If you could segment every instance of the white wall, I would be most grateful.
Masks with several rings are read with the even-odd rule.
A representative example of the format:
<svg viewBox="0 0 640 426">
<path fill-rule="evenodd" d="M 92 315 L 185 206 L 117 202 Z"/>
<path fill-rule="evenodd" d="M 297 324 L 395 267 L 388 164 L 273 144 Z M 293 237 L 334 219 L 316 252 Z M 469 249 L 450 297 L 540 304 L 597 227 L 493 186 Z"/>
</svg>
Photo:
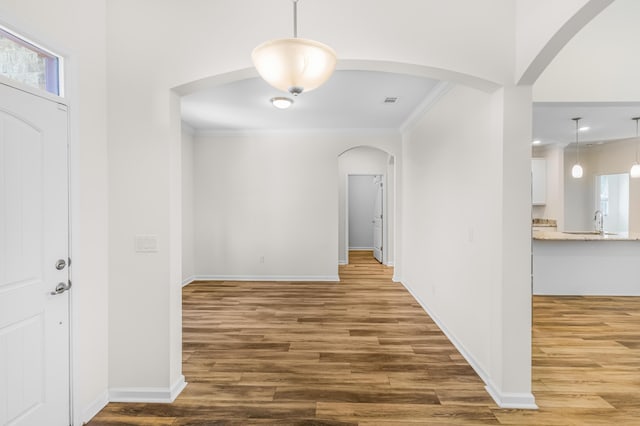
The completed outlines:
<svg viewBox="0 0 640 426">
<path fill-rule="evenodd" d="M 347 263 L 346 212 L 346 197 L 347 192 L 346 187 L 348 174 L 360 174 L 381 175 L 385 176 L 386 193 L 385 198 L 387 216 L 385 226 L 387 231 L 385 236 L 387 249 L 384 255 L 386 264 L 393 264 L 395 258 L 394 254 L 395 240 L 394 234 L 396 213 L 394 204 L 396 189 L 393 180 L 395 173 L 395 164 L 389 165 L 390 160 L 387 152 L 365 146 L 360 146 L 340 154 L 339 160 L 339 263 L 343 264 Z M 399 136 L 394 136 L 399 146 Z"/>
<path fill-rule="evenodd" d="M 128 3 L 124 10 L 119 10 L 110 0 L 107 4 L 107 49 L 109 153 L 109 259 L 110 269 L 109 304 L 109 373 L 110 397 L 111 401 L 138 400 L 169 402 L 182 388 L 185 379 L 181 374 L 181 284 L 182 242 L 180 237 L 182 226 L 180 100 L 163 82 L 159 84 L 166 89 L 153 91 L 163 72 L 178 60 L 149 60 L 154 47 L 161 45 L 166 54 L 170 46 L 157 38 L 160 33 L 168 34 L 165 28 L 174 28 L 172 18 L 151 42 L 139 44 L 136 38 L 149 32 L 140 28 L 152 25 L 147 20 L 149 10 L 161 11 L 162 7 L 156 2 L 152 8 L 139 9 L 143 2 Z M 158 242 L 158 250 L 151 253 L 137 253 L 133 247 L 137 235 L 155 236 Z M 146 46 L 143 56 L 139 46 Z"/>
<path fill-rule="evenodd" d="M 637 23 L 640 12 L 640 3 L 636 0 L 616 0 L 603 11 L 569 41 L 541 75 L 534 85 L 534 101 L 599 102 L 639 101 L 640 97 L 640 86 L 637 82 L 637 77 L 640 70 L 640 56 L 633 53 L 637 51 L 637 42 L 640 38 L 640 27 Z"/>
<path fill-rule="evenodd" d="M 530 392 L 530 354 L 526 350 L 526 342 L 509 341 L 507 336 L 517 333 L 526 341 L 530 334 L 529 315 L 508 317 L 510 308 L 530 312 L 530 287 L 527 269 L 529 250 L 526 245 L 530 216 L 530 193 L 528 185 L 518 189 L 519 181 L 530 184 L 530 174 L 526 156 L 523 160 L 524 170 L 516 171 L 520 163 L 506 165 L 502 162 L 513 162 L 508 145 L 517 143 L 520 151 L 530 150 L 526 131 L 509 139 L 506 134 L 515 122 L 506 118 L 507 111 L 521 106 L 506 93 L 489 94 L 457 86 L 429 111 L 414 129 L 406 134 L 403 146 L 403 228 L 403 282 L 440 324 L 502 402 L 517 394 L 520 401 L 534 402 Z M 514 212 L 507 201 L 511 197 L 525 206 Z M 520 102 L 525 105 L 527 99 L 524 93 Z M 515 270 L 508 270 L 510 264 L 517 264 Z"/>
<path fill-rule="evenodd" d="M 338 280 L 338 252 L 339 198 L 338 157 L 342 152 L 365 143 L 393 153 L 399 148 L 399 134 L 366 134 L 327 132 L 275 132 L 271 133 L 196 135 L 194 155 L 195 207 L 195 241 L 196 273 L 197 278 L 274 279 L 297 280 Z"/>
<path fill-rule="evenodd" d="M 584 174 L 581 179 L 575 179 L 571 177 L 570 170 L 575 161 L 575 150 L 572 146 L 566 149 L 565 160 L 565 168 L 568 172 L 564 174 L 565 188 L 564 206 L 566 219 L 565 224 L 565 230 L 577 231 L 592 230 L 594 226 L 593 218 L 595 210 L 595 179 L 597 175 L 628 173 L 635 158 L 636 146 L 638 139 L 634 138 L 600 145 L 595 145 L 580 148 L 580 161 L 583 166 Z M 640 232 L 640 179 L 629 179 L 629 232 Z"/>
<path fill-rule="evenodd" d="M 264 40 L 290 35 L 290 3 L 253 0 L 238 2 L 227 0 L 192 0 L 186 8 L 183 1 L 109 0 L 107 4 L 109 177 L 109 277 L 110 281 L 109 374 L 111 385 L 135 396 L 135 389 L 169 390 L 179 382 L 179 311 L 181 272 L 181 240 L 176 238 L 181 229 L 179 100 L 171 91 L 196 81 L 216 76 L 218 82 L 233 79 L 232 72 L 251 69 L 250 51 Z M 515 3 L 511 0 L 494 0 L 490 5 L 473 0 L 411 0 L 404 2 L 353 0 L 327 0 L 306 3 L 299 10 L 301 36 L 325 41 L 339 52 L 341 68 L 392 69 L 441 78 L 490 90 L 514 81 L 516 42 Z M 132 239 L 139 234 L 158 235 L 159 252 L 140 256 L 132 250 Z M 335 254 L 331 262 L 322 255 L 306 273 L 330 273 L 328 264 L 337 264 L 337 237 L 332 237 Z M 518 160 L 530 158 L 525 152 L 506 152 L 520 165 Z M 255 253 L 249 252 L 251 267 L 241 273 L 254 273 Z M 238 266 L 226 264 L 223 269 L 236 273 Z M 528 183 L 517 179 L 510 184 L 528 187 Z M 266 273 L 287 273 L 285 268 L 277 268 Z M 515 317 L 525 316 L 526 312 L 512 312 Z M 139 313 L 140 305 L 145 305 L 144 316 Z M 337 216 L 337 204 L 331 214 Z"/>
<path fill-rule="evenodd" d="M 378 185 L 375 182 L 376 176 L 368 175 L 350 175 L 348 182 L 348 209 L 349 249 L 363 249 L 372 250 L 374 242 L 373 239 L 373 223 L 374 209 Z"/>
<path fill-rule="evenodd" d="M 0 0 L 2 19 L 46 45 L 62 47 L 70 56 L 70 71 L 76 74 L 67 85 L 75 101 L 71 113 L 73 162 L 73 241 L 76 312 L 76 412 L 90 411 L 104 401 L 107 351 L 110 357 L 109 374 L 111 385 L 123 389 L 167 389 L 179 381 L 179 327 L 181 243 L 176 237 L 181 228 L 179 101 L 169 90 L 194 81 L 252 67 L 249 52 L 263 40 L 290 35 L 290 2 L 273 3 L 264 1 L 196 0 L 190 2 L 145 0 L 94 0 L 88 1 Z M 491 1 L 491 7 L 475 0 L 413 0 L 401 3 L 390 2 L 328 0 L 306 3 L 300 9 L 301 34 L 330 44 L 340 53 L 341 65 L 348 67 L 363 61 L 368 67 L 397 65 L 399 69 L 489 88 L 514 82 L 515 52 L 515 4 L 510 0 Z M 141 256 L 132 251 L 133 236 L 144 233 L 159 236 L 159 253 Z M 628 91 L 637 73 L 612 80 Z M 105 24 L 107 30 L 108 62 L 104 56 Z M 106 62 L 109 96 L 108 109 L 105 88 Z M 597 75 L 599 66 L 580 68 Z M 109 134 L 108 179 L 106 145 L 107 129 Z M 526 154 L 510 153 L 517 162 Z M 109 327 L 109 351 L 105 336 Z M 107 326 L 107 298 L 110 320 Z M 516 319 L 528 313 L 516 312 Z M 415 229 L 405 227 L 407 234 Z M 107 297 L 107 281 L 111 287 Z"/>
<path fill-rule="evenodd" d="M 182 122 L 182 209 L 182 282 L 185 284 L 191 281 L 195 275 L 195 217 L 194 206 L 195 202 L 194 195 L 194 130 Z"/>
<path fill-rule="evenodd" d="M 65 82 L 70 109 L 71 179 L 71 249 L 73 290 L 72 290 L 74 414 L 75 424 L 80 424 L 94 415 L 107 401 L 108 372 L 107 307 L 108 260 L 107 253 L 108 226 L 107 219 L 107 152 L 106 121 L 105 0 L 65 0 L 54 2 L 33 0 L 15 1 L 2 0 L 0 4 L 0 23 L 65 56 Z"/>
<path fill-rule="evenodd" d="M 565 0 L 561 1 L 549 0 L 516 0 L 516 81 L 520 84 L 533 84 L 540 75 L 563 47 L 579 29 L 596 16 L 614 0 Z"/>
</svg>

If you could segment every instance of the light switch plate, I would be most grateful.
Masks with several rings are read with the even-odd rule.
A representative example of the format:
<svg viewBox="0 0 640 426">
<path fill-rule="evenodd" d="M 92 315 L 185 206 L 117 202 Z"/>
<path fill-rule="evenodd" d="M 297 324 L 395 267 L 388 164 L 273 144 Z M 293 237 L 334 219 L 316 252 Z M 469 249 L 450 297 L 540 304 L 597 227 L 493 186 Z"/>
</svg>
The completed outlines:
<svg viewBox="0 0 640 426">
<path fill-rule="evenodd" d="M 158 252 L 158 239 L 157 235 L 135 235 L 135 253 L 153 253 Z"/>
</svg>

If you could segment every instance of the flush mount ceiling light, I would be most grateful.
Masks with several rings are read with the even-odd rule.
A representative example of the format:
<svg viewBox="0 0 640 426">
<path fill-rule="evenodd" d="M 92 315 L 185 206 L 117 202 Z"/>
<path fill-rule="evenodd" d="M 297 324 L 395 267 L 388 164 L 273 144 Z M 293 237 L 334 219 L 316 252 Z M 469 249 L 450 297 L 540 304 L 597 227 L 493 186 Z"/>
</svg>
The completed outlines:
<svg viewBox="0 0 640 426">
<path fill-rule="evenodd" d="M 538 139 L 532 141 L 533 146 L 534 145 L 539 145 L 541 144 L 541 140 L 536 140 Z"/>
<path fill-rule="evenodd" d="M 633 117 L 632 120 L 635 120 L 636 124 L 636 150 L 635 161 L 630 170 L 630 174 L 631 178 L 640 178 L 640 164 L 638 160 L 639 155 L 638 152 L 640 149 L 640 139 L 638 139 L 638 122 L 640 119 L 640 117 Z"/>
<path fill-rule="evenodd" d="M 285 109 L 290 108 L 294 101 L 292 99 L 284 97 L 275 97 L 270 99 L 270 101 L 274 107 L 278 108 L 279 109 Z"/>
<path fill-rule="evenodd" d="M 572 168 L 571 174 L 573 178 L 581 178 L 583 175 L 583 169 L 579 162 L 579 121 L 582 119 L 579 117 L 571 119 L 575 121 L 576 135 L 576 164 Z"/>
<path fill-rule="evenodd" d="M 315 41 L 297 37 L 297 6 L 298 0 L 293 0 L 294 28 L 294 37 L 268 41 L 256 47 L 252 53 L 253 63 L 261 77 L 272 86 L 283 91 L 287 91 L 295 96 L 305 91 L 310 91 L 320 86 L 329 79 L 336 67 L 336 54 L 334 50 L 325 44 Z"/>
</svg>

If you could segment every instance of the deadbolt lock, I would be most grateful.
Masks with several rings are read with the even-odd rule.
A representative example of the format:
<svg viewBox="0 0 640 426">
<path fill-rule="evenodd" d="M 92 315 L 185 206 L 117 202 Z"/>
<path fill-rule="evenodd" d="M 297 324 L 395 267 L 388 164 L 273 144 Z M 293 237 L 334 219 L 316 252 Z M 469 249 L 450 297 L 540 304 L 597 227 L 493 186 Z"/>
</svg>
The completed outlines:
<svg viewBox="0 0 640 426">
<path fill-rule="evenodd" d="M 60 259 L 56 262 L 55 267 L 58 270 L 63 270 L 66 266 L 66 262 L 64 259 Z"/>
</svg>

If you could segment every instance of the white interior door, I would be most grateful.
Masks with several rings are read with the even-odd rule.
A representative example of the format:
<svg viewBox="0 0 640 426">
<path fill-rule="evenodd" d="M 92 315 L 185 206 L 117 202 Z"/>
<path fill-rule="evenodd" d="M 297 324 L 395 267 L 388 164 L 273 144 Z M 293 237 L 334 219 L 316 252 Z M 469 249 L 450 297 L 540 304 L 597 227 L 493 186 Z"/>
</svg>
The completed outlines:
<svg viewBox="0 0 640 426">
<path fill-rule="evenodd" d="M 381 264 L 383 261 L 383 184 L 381 176 L 375 179 L 376 191 L 373 219 L 373 228 L 374 256 Z"/>
<path fill-rule="evenodd" d="M 69 322 L 68 217 L 67 108 L 55 102 L 0 84 L 0 425 L 70 425 L 69 368 Z"/>
</svg>

